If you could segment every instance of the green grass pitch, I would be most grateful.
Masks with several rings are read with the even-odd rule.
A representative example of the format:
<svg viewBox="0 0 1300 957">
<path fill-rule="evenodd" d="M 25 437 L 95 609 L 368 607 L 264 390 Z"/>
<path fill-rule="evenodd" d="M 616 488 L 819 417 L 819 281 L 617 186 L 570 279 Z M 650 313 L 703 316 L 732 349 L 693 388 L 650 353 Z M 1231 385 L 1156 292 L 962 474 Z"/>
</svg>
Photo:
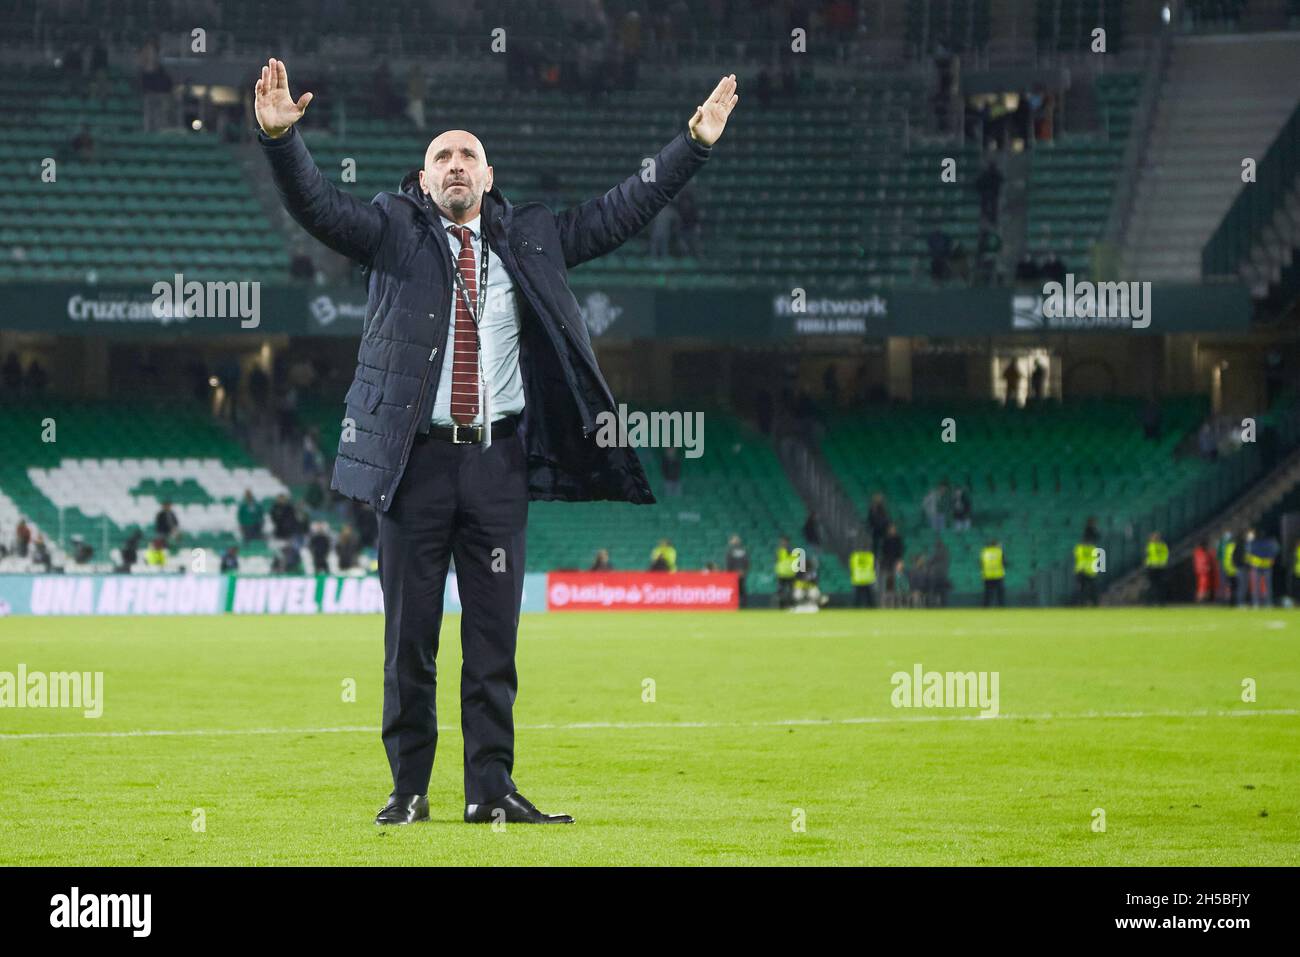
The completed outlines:
<svg viewBox="0 0 1300 957">
<path fill-rule="evenodd" d="M 534 614 L 521 620 L 515 781 L 539 807 L 575 814 L 573 827 L 463 825 L 459 720 L 459 619 L 448 615 L 440 659 L 440 743 L 430 790 L 432 822 L 399 829 L 372 824 L 391 786 L 379 731 L 383 628 L 379 618 L 0 619 L 0 671 L 103 671 L 106 710 L 98 720 L 68 710 L 0 708 L 0 863 L 85 865 L 460 864 L 1276 865 L 1300 863 L 1300 619 L 1289 611 L 1075 609 L 919 612 Z M 980 719 L 973 709 L 900 709 L 891 705 L 891 676 L 919 663 L 928 671 L 998 671 L 1000 716 Z M 1244 680 L 1255 682 L 1257 701 L 1242 701 Z M 343 701 L 346 679 L 356 683 L 356 702 Z M 654 679 L 654 702 L 643 701 L 644 679 Z"/>
</svg>

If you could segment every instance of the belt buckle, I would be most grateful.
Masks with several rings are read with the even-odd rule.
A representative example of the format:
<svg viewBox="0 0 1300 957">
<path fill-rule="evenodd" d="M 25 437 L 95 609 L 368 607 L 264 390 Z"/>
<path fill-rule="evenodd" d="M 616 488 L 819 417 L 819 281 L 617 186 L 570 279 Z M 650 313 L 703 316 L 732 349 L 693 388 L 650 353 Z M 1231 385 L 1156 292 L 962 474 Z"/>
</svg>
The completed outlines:
<svg viewBox="0 0 1300 957">
<path fill-rule="evenodd" d="M 481 427 L 473 425 L 463 426 L 457 422 L 452 425 L 452 436 L 451 440 L 453 444 L 473 444 L 481 440 L 481 432 L 479 438 L 460 438 L 461 430 L 464 429 L 467 434 L 472 434 L 475 429 L 481 429 Z"/>
</svg>

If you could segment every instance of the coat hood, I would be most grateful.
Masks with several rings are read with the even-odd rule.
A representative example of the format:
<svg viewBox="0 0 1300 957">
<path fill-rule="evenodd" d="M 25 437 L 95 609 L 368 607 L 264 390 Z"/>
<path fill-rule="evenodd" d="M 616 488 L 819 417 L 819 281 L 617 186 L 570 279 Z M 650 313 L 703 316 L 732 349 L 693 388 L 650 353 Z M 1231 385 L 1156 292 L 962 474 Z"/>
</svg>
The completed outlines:
<svg viewBox="0 0 1300 957">
<path fill-rule="evenodd" d="M 409 171 L 403 178 L 399 187 L 400 195 L 412 202 L 424 211 L 430 218 L 432 222 L 437 223 L 437 210 L 430 198 L 420 189 L 419 178 L 420 168 Z M 482 213 L 488 221 L 500 220 L 505 224 L 509 224 L 513 210 L 512 204 L 504 196 L 494 183 L 494 187 L 483 195 L 482 206 Z"/>
</svg>

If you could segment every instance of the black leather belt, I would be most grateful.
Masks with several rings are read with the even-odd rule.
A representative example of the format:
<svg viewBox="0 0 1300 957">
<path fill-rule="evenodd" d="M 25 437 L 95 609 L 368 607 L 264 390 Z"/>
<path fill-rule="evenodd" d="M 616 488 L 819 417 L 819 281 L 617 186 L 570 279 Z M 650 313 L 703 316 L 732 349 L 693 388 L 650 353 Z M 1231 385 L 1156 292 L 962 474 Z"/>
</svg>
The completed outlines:
<svg viewBox="0 0 1300 957">
<path fill-rule="evenodd" d="M 447 425 L 433 424 L 427 433 L 419 433 L 416 438 L 416 442 L 424 442 L 432 438 L 450 442 L 454 444 L 477 444 L 482 443 L 484 430 L 482 425 Z M 519 415 L 510 415 L 492 422 L 492 439 L 506 438 L 514 434 L 517 428 Z"/>
</svg>

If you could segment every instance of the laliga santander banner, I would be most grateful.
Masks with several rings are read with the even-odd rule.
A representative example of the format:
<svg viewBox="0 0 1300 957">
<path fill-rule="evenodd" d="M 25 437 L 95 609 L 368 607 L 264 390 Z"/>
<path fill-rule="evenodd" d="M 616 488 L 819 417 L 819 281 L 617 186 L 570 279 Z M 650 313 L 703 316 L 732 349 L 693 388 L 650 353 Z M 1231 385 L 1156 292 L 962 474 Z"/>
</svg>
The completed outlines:
<svg viewBox="0 0 1300 957">
<path fill-rule="evenodd" d="M 735 572 L 552 572 L 547 575 L 547 609 L 551 611 L 628 610 L 736 610 L 738 606 L 738 580 Z"/>
</svg>

